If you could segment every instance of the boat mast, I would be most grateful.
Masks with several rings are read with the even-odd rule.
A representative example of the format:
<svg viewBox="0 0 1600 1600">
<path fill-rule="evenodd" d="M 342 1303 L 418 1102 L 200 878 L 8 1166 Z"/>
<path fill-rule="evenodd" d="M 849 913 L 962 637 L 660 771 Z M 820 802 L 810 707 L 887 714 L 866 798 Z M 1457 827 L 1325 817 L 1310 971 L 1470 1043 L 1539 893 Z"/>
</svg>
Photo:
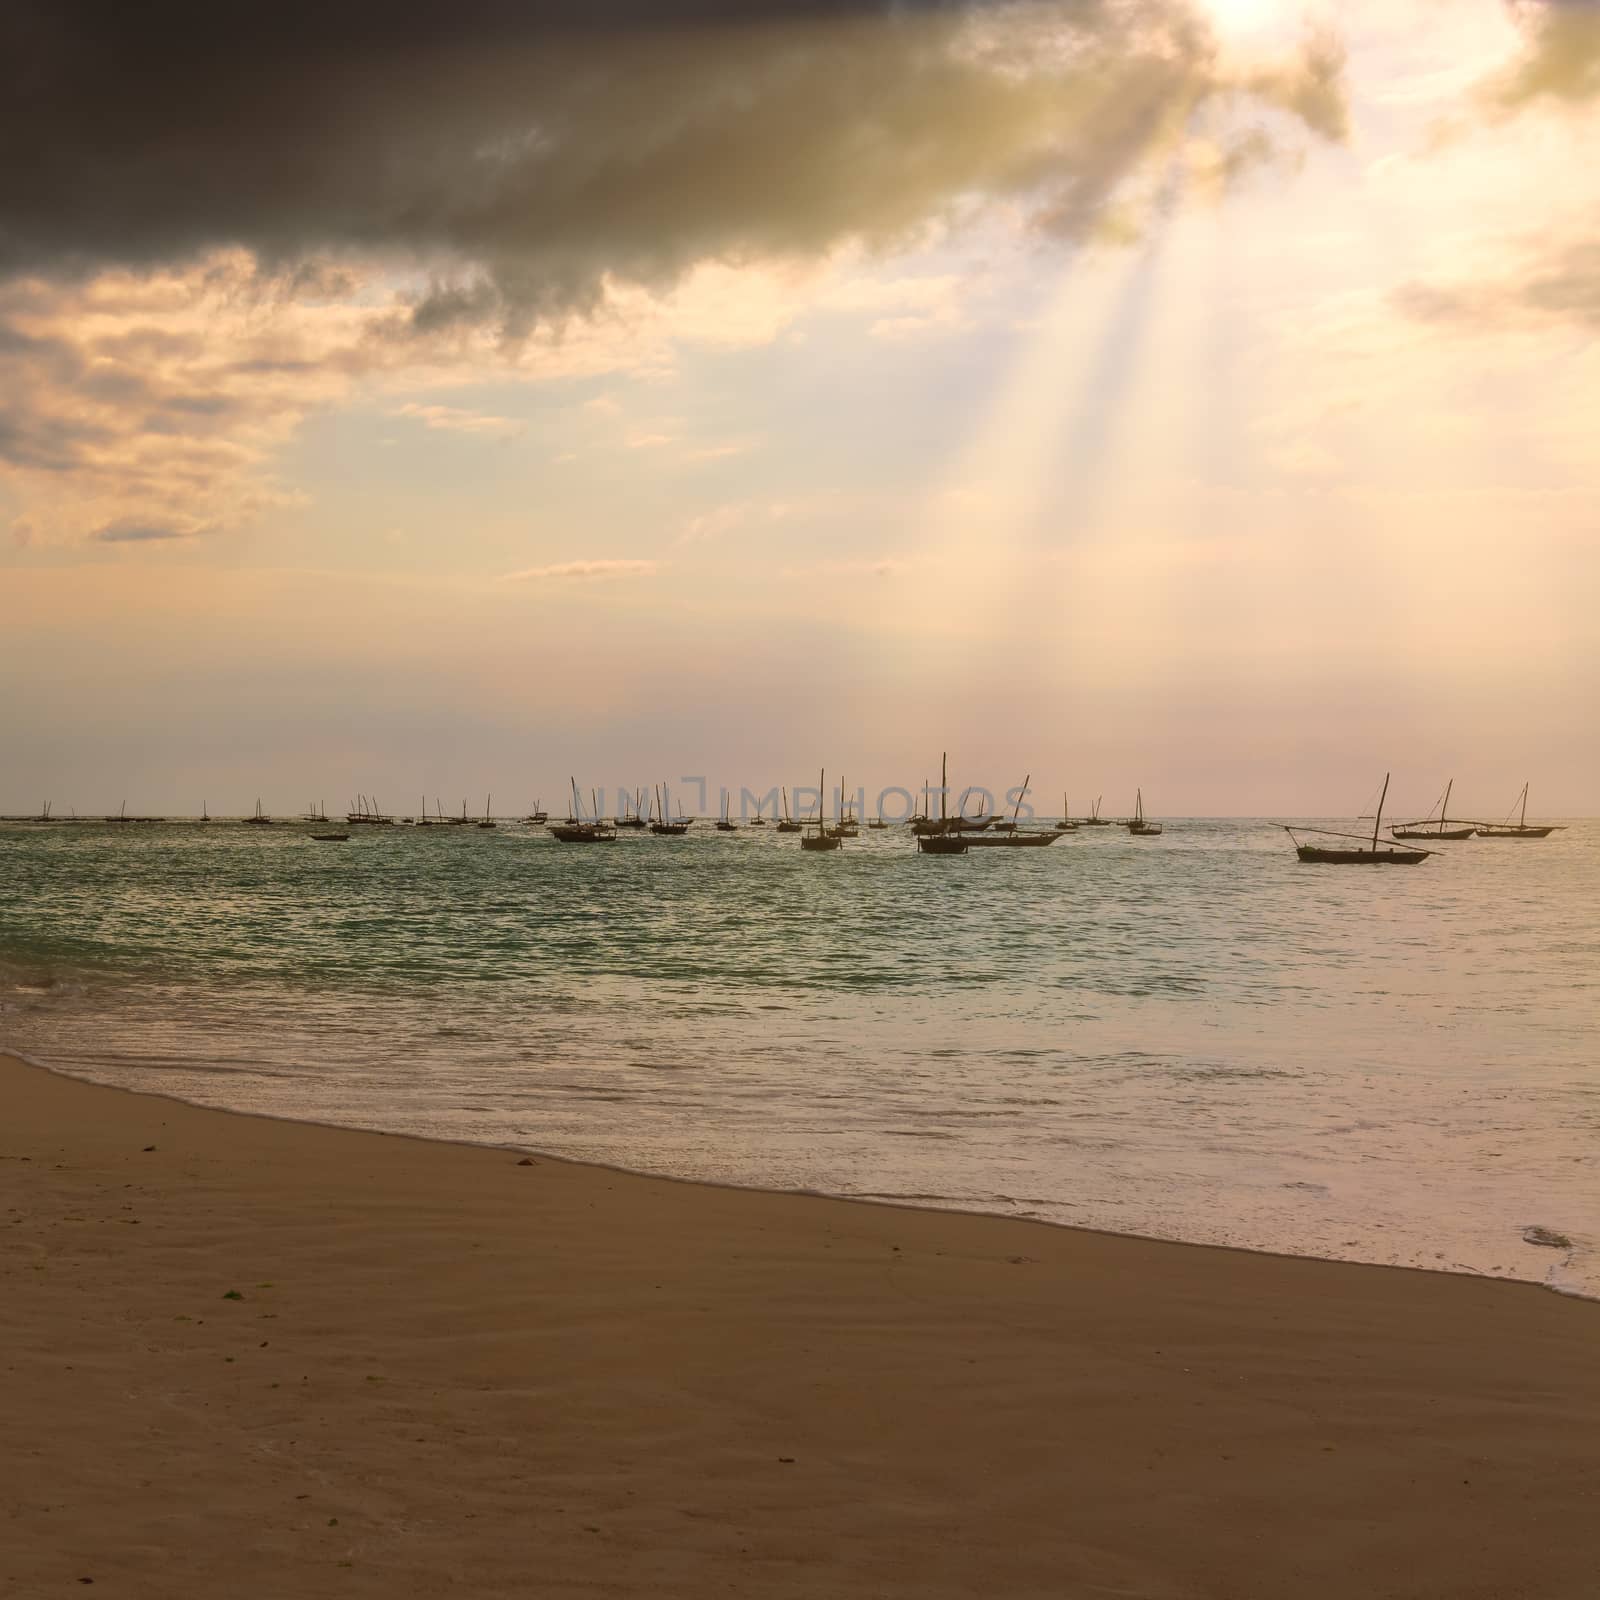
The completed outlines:
<svg viewBox="0 0 1600 1600">
<path fill-rule="evenodd" d="M 1526 809 L 1529 787 L 1529 783 L 1525 782 L 1521 797 L 1521 807 L 1519 821 L 1519 827 L 1526 827 Z"/>
<path fill-rule="evenodd" d="M 1453 783 L 1453 779 L 1447 781 L 1447 787 L 1441 809 L 1441 814 L 1439 824 L 1439 830 L 1442 834 L 1448 820 L 1448 807 Z"/>
<path fill-rule="evenodd" d="M 1028 788 L 1031 781 L 1031 773 L 1025 776 L 1024 784 L 1019 794 L 1014 808 L 1012 822 L 1013 832 L 1015 829 L 1019 813 L 1021 798 L 1028 792 Z"/>
<path fill-rule="evenodd" d="M 1391 774 L 1386 773 L 1385 779 L 1377 808 L 1372 839 L 1372 848 L 1375 854 L 1378 847 L 1378 840 L 1382 813 Z"/>
</svg>

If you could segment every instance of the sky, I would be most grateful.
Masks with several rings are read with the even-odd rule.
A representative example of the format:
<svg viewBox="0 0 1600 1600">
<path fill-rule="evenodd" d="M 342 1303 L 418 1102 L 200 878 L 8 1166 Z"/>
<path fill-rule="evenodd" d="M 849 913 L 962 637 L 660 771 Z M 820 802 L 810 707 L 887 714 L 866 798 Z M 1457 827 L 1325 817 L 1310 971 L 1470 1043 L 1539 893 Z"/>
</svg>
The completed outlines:
<svg viewBox="0 0 1600 1600">
<path fill-rule="evenodd" d="M 15 0 L 0 15 L 0 146 L 25 153 L 0 171 L 0 811 L 243 811 L 375 795 L 388 809 L 559 806 L 571 774 L 585 790 L 704 777 L 709 790 L 812 782 L 821 766 L 867 788 L 920 785 L 948 748 L 953 779 L 1126 812 L 1139 785 L 1153 814 L 1355 815 L 1390 769 L 1399 808 L 1423 811 L 1453 776 L 1456 812 L 1498 816 L 1528 779 L 1541 815 L 1600 812 L 1600 528 L 1600 5 L 1578 0 L 1006 0 L 982 4 L 496 0 L 256 8 Z"/>
</svg>

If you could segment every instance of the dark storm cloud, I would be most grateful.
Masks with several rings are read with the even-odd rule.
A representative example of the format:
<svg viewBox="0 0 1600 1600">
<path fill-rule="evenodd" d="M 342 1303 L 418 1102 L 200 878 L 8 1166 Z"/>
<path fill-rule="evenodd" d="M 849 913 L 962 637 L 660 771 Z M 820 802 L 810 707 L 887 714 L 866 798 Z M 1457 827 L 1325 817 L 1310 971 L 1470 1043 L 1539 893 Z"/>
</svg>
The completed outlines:
<svg viewBox="0 0 1600 1600">
<path fill-rule="evenodd" d="M 1269 78 L 1223 84 L 1206 27 L 1187 0 L 1067 0 L 959 5 L 744 0 L 561 4 L 545 0 L 251 5 L 10 0 L 0 18 L 0 226 L 0 273 L 57 275 L 180 262 L 225 245 L 249 248 L 298 296 L 341 294 L 340 259 L 385 259 L 435 275 L 413 314 L 417 330 L 589 308 L 607 277 L 662 285 L 699 260 L 818 253 L 850 238 L 887 246 L 973 201 L 1020 196 L 1081 232 L 1161 131 L 1213 96 L 1238 90 L 1332 135 L 1343 126 L 1336 60 L 1323 51 Z"/>
</svg>

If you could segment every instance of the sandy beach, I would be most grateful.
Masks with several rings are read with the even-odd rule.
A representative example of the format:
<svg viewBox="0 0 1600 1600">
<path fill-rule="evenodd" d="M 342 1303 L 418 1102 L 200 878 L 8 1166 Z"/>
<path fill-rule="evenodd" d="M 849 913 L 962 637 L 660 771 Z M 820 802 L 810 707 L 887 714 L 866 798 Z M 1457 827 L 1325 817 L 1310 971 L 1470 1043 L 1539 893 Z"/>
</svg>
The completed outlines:
<svg viewBox="0 0 1600 1600">
<path fill-rule="evenodd" d="M 1593 1595 L 1600 1557 L 1600 1307 L 1518 1284 L 1236 1253 L 971 1217 L 665 1182 L 515 1154 L 236 1116 L 67 1080 L 0 1057 L 0 1591 L 27 1597 L 84 1592 L 123 1596 L 861 1596 L 1560 1597 Z"/>
</svg>

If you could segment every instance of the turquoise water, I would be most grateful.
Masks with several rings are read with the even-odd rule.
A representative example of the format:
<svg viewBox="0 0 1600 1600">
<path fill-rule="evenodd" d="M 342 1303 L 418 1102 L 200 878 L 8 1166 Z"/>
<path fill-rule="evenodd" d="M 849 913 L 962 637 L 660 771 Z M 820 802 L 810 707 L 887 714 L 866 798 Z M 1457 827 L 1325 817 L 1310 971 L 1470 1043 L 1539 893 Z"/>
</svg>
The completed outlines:
<svg viewBox="0 0 1600 1600">
<path fill-rule="evenodd" d="M 346 846 L 311 843 L 308 827 L 0 825 L 0 1042 L 67 1071 L 226 1107 L 549 1151 L 679 1176 L 988 1210 L 1159 1236 L 1543 1280 L 1600 1294 L 1600 1082 L 1595 1045 L 1600 959 L 1600 825 L 1581 823 L 1543 843 L 1460 843 L 1415 871 L 1302 867 L 1271 823 L 1192 820 L 1144 842 L 1113 829 L 1085 831 L 1043 850 L 919 858 L 905 829 L 865 832 L 836 855 L 810 856 L 769 828 L 567 848 L 536 829 L 357 829 Z M 1570 1236 L 1571 1251 L 1525 1243 L 1531 1224 Z"/>
</svg>

